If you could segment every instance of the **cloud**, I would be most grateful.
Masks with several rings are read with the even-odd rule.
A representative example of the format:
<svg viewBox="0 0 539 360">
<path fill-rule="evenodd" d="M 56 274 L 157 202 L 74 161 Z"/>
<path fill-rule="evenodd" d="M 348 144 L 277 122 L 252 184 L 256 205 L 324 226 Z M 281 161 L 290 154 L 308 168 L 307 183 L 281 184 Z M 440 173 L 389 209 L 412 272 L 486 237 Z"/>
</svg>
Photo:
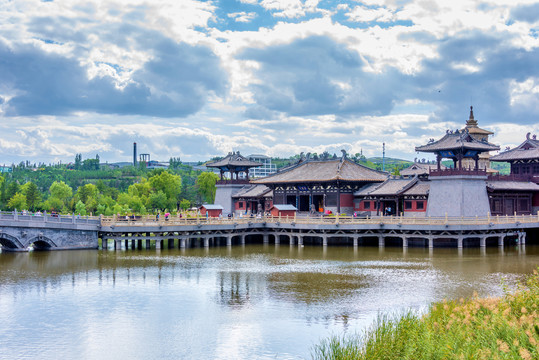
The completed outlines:
<svg viewBox="0 0 539 360">
<path fill-rule="evenodd" d="M 531 24 L 535 23 L 539 21 L 539 3 L 536 3 L 528 5 L 521 5 L 517 6 L 511 10 L 511 18 L 518 21 L 522 21 L 527 22 Z"/>
<path fill-rule="evenodd" d="M 146 35 L 153 35 L 151 44 L 153 55 L 152 59 L 143 64 L 142 68 L 133 72 L 131 78 L 124 87 L 120 88 L 114 77 L 103 75 L 90 78 L 85 67 L 77 60 L 60 54 L 48 53 L 37 47 L 30 45 L 17 46 L 10 48 L 4 44 L 0 44 L 0 77 L 3 81 L 0 95 L 12 96 L 3 106 L 5 116 L 50 115 L 65 115 L 80 111 L 86 111 L 107 114 L 141 114 L 160 117 L 185 116 L 197 112 L 203 107 L 211 93 L 224 95 L 227 85 L 226 74 L 222 71 L 219 59 L 208 47 L 175 42 L 156 33 L 147 32 Z"/>
</svg>

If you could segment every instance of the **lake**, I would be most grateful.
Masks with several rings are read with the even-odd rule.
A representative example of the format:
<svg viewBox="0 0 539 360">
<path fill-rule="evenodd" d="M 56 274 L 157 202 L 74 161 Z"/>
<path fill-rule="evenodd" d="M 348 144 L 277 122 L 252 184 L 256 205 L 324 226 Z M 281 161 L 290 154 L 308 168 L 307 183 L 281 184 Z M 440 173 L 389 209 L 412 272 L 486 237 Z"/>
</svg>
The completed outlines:
<svg viewBox="0 0 539 360">
<path fill-rule="evenodd" d="M 330 335 L 353 334 L 364 330 L 381 314 L 398 314 L 408 309 L 424 311 L 429 303 L 447 298 L 471 297 L 475 290 L 481 297 L 502 295 L 504 283 L 511 288 L 539 265 L 539 246 L 448 249 L 409 248 L 345 247 L 246 245 L 245 246 L 154 250 L 88 250 L 0 254 L 0 358 L 6 359 L 309 359 L 312 347 Z"/>
</svg>

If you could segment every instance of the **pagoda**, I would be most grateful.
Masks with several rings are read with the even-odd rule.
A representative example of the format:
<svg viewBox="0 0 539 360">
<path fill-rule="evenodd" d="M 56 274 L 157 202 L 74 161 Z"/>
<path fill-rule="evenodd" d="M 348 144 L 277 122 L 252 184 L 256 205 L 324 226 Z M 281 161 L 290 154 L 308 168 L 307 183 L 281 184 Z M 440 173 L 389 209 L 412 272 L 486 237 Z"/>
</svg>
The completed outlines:
<svg viewBox="0 0 539 360">
<path fill-rule="evenodd" d="M 489 136 L 494 134 L 493 132 L 480 128 L 477 121 L 474 117 L 473 110 L 473 106 L 470 106 L 470 113 L 469 118 L 466 122 L 466 125 L 463 131 L 467 131 L 471 136 L 477 140 L 489 142 Z M 486 169 L 487 173 L 496 173 L 497 171 L 490 168 L 490 155 L 488 152 L 484 152 L 479 155 L 479 160 L 478 164 L 480 169 Z M 463 161 L 463 167 L 469 167 L 473 166 L 473 159 L 465 158 Z"/>
<path fill-rule="evenodd" d="M 239 151 L 234 152 L 229 152 L 227 156 L 214 162 L 206 164 L 206 168 L 218 168 L 220 172 L 220 180 L 217 181 L 216 186 L 216 193 L 214 203 L 223 206 L 223 214 L 229 214 L 233 212 L 233 200 L 232 196 L 249 183 L 249 169 L 255 167 L 261 166 L 263 164 L 252 161 L 241 155 Z M 230 176 L 229 180 L 224 178 L 227 172 Z M 244 174 L 244 178 L 241 177 L 242 173 Z"/>
<path fill-rule="evenodd" d="M 430 185 L 426 216 L 440 217 L 447 216 L 487 216 L 490 210 L 486 184 L 487 176 L 487 168 L 480 168 L 479 161 L 482 154 L 501 149 L 498 146 L 490 143 L 484 138 L 478 138 L 471 135 L 469 129 L 465 128 L 464 130 L 446 131 L 446 135 L 437 141 L 431 140 L 428 144 L 414 148 L 416 151 L 436 153 L 437 168 L 429 172 Z M 442 169 L 441 161 L 444 157 L 453 160 L 453 167 Z M 471 113 L 470 127 L 474 127 L 473 113 Z"/>
</svg>

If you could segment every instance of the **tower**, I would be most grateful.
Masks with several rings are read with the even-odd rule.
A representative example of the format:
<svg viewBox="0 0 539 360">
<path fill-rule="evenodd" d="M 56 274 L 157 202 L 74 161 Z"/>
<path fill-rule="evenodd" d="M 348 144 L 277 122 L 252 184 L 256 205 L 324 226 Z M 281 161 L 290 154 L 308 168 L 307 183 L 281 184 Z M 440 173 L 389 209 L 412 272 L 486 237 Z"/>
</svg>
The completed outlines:
<svg viewBox="0 0 539 360">
<path fill-rule="evenodd" d="M 137 144 L 135 141 L 133 144 L 133 166 L 136 166 L 137 164 Z"/>
</svg>

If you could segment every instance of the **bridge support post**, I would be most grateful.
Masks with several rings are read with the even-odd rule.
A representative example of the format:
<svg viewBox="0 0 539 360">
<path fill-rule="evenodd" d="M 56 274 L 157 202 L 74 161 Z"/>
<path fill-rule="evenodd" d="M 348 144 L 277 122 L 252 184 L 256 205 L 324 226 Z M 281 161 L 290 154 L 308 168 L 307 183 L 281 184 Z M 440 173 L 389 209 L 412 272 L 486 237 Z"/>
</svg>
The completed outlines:
<svg viewBox="0 0 539 360">
<path fill-rule="evenodd" d="M 322 243 L 323 247 L 327 247 L 328 243 L 328 239 L 327 236 L 323 236 L 322 239 Z"/>
<path fill-rule="evenodd" d="M 203 240 L 204 246 L 205 248 L 209 247 L 209 237 L 205 237 Z"/>
<path fill-rule="evenodd" d="M 124 242 L 124 246 L 127 251 L 129 248 L 129 240 L 126 239 Z"/>
<path fill-rule="evenodd" d="M 290 234 L 289 237 L 289 242 L 290 246 L 293 246 L 295 242 L 294 236 Z"/>
<path fill-rule="evenodd" d="M 522 231 L 520 232 L 518 232 L 518 244 L 521 245 L 525 245 L 526 243 L 526 232 Z"/>
<path fill-rule="evenodd" d="M 480 247 L 484 248 L 485 246 L 486 248 L 486 236 L 485 238 L 484 236 L 480 238 Z"/>
<path fill-rule="evenodd" d="M 114 242 L 114 250 L 118 251 L 121 250 L 122 245 L 121 247 L 122 240 L 119 240 L 115 239 Z"/>
<path fill-rule="evenodd" d="M 232 245 L 232 236 L 230 235 L 226 237 L 226 243 L 227 247 L 231 247 Z"/>
<path fill-rule="evenodd" d="M 138 239 L 140 240 L 137 240 L 137 249 L 141 250 L 142 248 L 142 240 Z"/>
<path fill-rule="evenodd" d="M 276 234 L 274 235 L 275 237 L 275 243 L 276 245 L 280 244 L 280 234 Z"/>
<path fill-rule="evenodd" d="M 303 236 L 299 235 L 298 238 L 298 246 L 301 246 L 299 247 L 303 246 Z"/>
<path fill-rule="evenodd" d="M 247 236 L 243 234 L 241 235 L 240 236 L 240 241 L 241 245 L 245 245 L 246 237 Z"/>
<path fill-rule="evenodd" d="M 133 239 L 131 241 L 131 248 L 132 250 L 136 249 L 136 241 L 137 240 Z"/>
<path fill-rule="evenodd" d="M 353 238 L 353 247 L 358 247 L 358 237 L 356 236 L 354 237 Z"/>
<path fill-rule="evenodd" d="M 263 244 L 268 244 L 269 242 L 269 235 L 266 233 L 264 233 L 263 236 Z"/>
<path fill-rule="evenodd" d="M 151 249 L 151 240 L 146 240 L 145 248 L 148 250 L 149 249 Z"/>
<path fill-rule="evenodd" d="M 434 247 L 433 242 L 433 237 L 428 237 L 428 246 L 431 250 Z"/>
<path fill-rule="evenodd" d="M 174 247 L 174 238 L 170 238 L 169 237 L 168 242 L 167 244 L 169 249 L 173 249 Z"/>
<path fill-rule="evenodd" d="M 459 236 L 457 240 L 457 245 L 459 249 L 462 249 L 463 247 L 463 237 L 461 236 Z"/>
<path fill-rule="evenodd" d="M 386 247 L 385 246 L 385 239 L 383 235 L 379 235 L 378 238 L 378 244 L 380 248 Z"/>
<path fill-rule="evenodd" d="M 184 237 L 180 237 L 182 238 L 179 238 L 179 248 L 181 249 L 186 247 L 186 239 Z"/>
<path fill-rule="evenodd" d="M 108 248 L 108 239 L 103 237 L 102 240 L 102 250 L 107 250 Z"/>
<path fill-rule="evenodd" d="M 408 237 L 404 236 L 402 238 L 403 244 L 403 248 L 407 248 L 408 246 Z"/>
<path fill-rule="evenodd" d="M 161 250 L 162 246 L 162 244 L 163 240 L 159 239 L 155 241 L 156 249 L 157 250 Z"/>
<path fill-rule="evenodd" d="M 498 245 L 499 247 L 503 247 L 504 245 L 504 235 L 499 235 L 498 238 Z"/>
</svg>

